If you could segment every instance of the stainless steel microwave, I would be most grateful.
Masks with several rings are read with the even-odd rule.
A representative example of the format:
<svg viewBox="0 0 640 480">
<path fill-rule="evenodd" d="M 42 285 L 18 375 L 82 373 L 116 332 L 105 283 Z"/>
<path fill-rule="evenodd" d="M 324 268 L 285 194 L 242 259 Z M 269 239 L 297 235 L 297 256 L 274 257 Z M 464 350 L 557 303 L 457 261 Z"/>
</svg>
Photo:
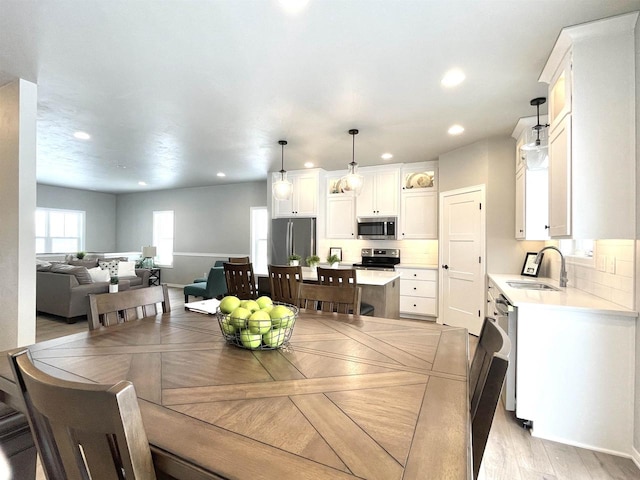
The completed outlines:
<svg viewBox="0 0 640 480">
<path fill-rule="evenodd" d="M 397 239 L 397 217 L 357 217 L 357 239 L 376 240 L 392 240 Z"/>
</svg>

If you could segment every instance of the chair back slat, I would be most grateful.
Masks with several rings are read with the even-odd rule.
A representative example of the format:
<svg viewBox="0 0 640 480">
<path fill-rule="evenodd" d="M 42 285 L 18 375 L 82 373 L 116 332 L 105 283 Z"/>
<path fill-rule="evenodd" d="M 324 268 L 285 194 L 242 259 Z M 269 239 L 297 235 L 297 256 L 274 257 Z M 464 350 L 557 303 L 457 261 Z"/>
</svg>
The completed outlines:
<svg viewBox="0 0 640 480">
<path fill-rule="evenodd" d="M 284 266 L 268 265 L 271 297 L 273 301 L 283 302 L 297 305 L 299 283 L 302 282 L 302 266 Z"/>
<path fill-rule="evenodd" d="M 244 257 L 230 257 L 229 256 L 228 263 L 241 264 L 246 264 L 250 263 L 250 260 L 248 256 Z"/>
<path fill-rule="evenodd" d="M 356 272 L 355 269 L 348 269 L 350 268 L 342 269 L 317 267 L 318 282 L 322 285 L 343 286 L 357 286 Z"/>
<path fill-rule="evenodd" d="M 253 270 L 252 263 L 235 264 L 233 263 L 226 263 L 223 265 L 227 287 L 227 294 L 236 296 L 241 299 L 256 299 L 258 296 L 256 282 Z"/>
<path fill-rule="evenodd" d="M 124 380 L 114 385 L 85 384 L 58 379 L 38 370 L 33 362 L 27 349 L 10 351 L 9 358 L 14 377 L 27 407 L 27 415 L 41 462 L 48 479 L 87 480 L 119 480 L 123 479 L 152 480 L 156 478 L 150 450 L 133 384 Z"/>
<path fill-rule="evenodd" d="M 161 305 L 162 312 L 166 313 L 171 311 L 167 285 L 161 285 L 113 293 L 95 294 L 89 294 L 89 310 L 88 321 L 89 329 L 93 330 L 103 326 L 107 327 L 120 323 L 138 319 L 153 315 L 157 315 L 160 311 L 157 305 Z"/>
<path fill-rule="evenodd" d="M 495 319 L 486 317 L 478 340 L 478 344 L 469 371 L 469 379 L 470 413 L 472 424 L 472 442 L 474 477 L 477 478 L 485 448 L 508 367 L 511 343 L 506 333 L 498 325 Z"/>
<path fill-rule="evenodd" d="M 360 309 L 361 287 L 349 288 L 302 283 L 299 283 L 298 304 L 300 308 L 316 310 L 321 310 L 326 312 L 347 313 L 360 314 Z"/>
</svg>

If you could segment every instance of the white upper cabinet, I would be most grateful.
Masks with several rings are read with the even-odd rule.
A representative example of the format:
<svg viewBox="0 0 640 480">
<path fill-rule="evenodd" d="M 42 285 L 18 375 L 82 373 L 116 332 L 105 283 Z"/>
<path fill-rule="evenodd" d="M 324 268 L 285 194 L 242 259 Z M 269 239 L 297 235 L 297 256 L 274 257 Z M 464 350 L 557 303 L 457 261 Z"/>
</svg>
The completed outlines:
<svg viewBox="0 0 640 480">
<path fill-rule="evenodd" d="M 340 182 L 341 176 L 337 173 L 327 178 L 327 192 L 326 196 L 327 200 L 326 217 L 326 238 L 337 239 L 356 239 L 355 209 L 355 197 L 350 193 L 346 193 L 342 190 Z"/>
<path fill-rule="evenodd" d="M 635 198 L 635 157 L 636 153 L 635 134 L 635 65 L 634 30 L 638 15 L 638 11 L 563 29 L 560 34 L 543 70 L 539 80 L 549 84 L 549 118 L 551 126 L 549 133 L 549 215 L 550 235 L 555 238 L 570 237 L 578 239 L 620 238 L 635 238 L 635 208 L 630 208 Z"/>
<path fill-rule="evenodd" d="M 318 214 L 318 204 L 320 180 L 320 169 L 313 170 L 293 171 L 287 173 L 288 180 L 292 182 L 293 190 L 290 200 L 279 200 L 273 199 L 273 218 L 298 216 L 301 217 L 316 217 Z M 272 173 L 272 180 L 275 181 L 280 178 L 280 173 Z"/>
<path fill-rule="evenodd" d="M 522 148 L 526 141 L 527 133 L 532 131 L 537 122 L 537 117 L 524 117 L 518 121 L 512 135 L 517 141 L 515 155 L 516 168 L 515 185 L 515 238 L 525 240 L 545 240 L 549 238 L 548 227 L 548 196 L 549 192 L 548 185 L 549 179 L 548 166 L 538 168 L 531 165 L 527 168 L 525 152 Z M 547 123 L 547 115 L 540 115 L 540 121 L 543 125 Z"/>
<path fill-rule="evenodd" d="M 438 215 L 437 204 L 438 200 L 437 185 L 437 170 L 435 162 L 421 162 L 413 164 L 405 164 L 402 169 L 401 192 L 401 206 L 399 239 L 437 239 L 437 221 Z"/>
<path fill-rule="evenodd" d="M 398 166 L 385 166 L 383 167 L 368 167 L 360 168 L 357 172 L 364 177 L 364 183 L 361 192 L 356 199 L 356 212 L 358 217 L 387 216 L 397 216 L 399 212 L 399 170 Z"/>
</svg>

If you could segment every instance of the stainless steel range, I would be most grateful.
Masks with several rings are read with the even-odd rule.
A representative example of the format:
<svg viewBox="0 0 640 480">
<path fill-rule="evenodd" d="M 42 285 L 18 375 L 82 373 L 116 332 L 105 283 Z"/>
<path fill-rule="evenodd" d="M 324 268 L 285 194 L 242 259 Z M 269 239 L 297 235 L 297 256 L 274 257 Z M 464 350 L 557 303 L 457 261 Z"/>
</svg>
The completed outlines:
<svg viewBox="0 0 640 480">
<path fill-rule="evenodd" d="M 400 250 L 398 249 L 362 248 L 361 253 L 362 259 L 361 263 L 356 263 L 352 266 L 357 269 L 395 271 L 395 265 L 400 264 Z"/>
</svg>

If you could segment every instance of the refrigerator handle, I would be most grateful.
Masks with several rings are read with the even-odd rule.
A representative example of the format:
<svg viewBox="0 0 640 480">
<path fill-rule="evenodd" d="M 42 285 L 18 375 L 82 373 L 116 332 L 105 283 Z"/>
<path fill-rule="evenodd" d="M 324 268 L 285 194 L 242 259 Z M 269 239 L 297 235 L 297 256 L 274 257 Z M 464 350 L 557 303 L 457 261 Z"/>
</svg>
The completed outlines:
<svg viewBox="0 0 640 480">
<path fill-rule="evenodd" d="M 289 219 L 287 223 L 286 244 L 287 259 L 284 260 L 288 263 L 288 256 L 292 254 L 292 249 L 293 225 L 292 223 Z"/>
<path fill-rule="evenodd" d="M 295 234 L 294 225 L 293 221 L 290 220 L 289 224 L 290 234 L 290 238 L 289 255 L 291 255 L 294 253 L 295 243 Z M 288 263 L 288 258 L 287 260 L 287 265 Z"/>
</svg>

